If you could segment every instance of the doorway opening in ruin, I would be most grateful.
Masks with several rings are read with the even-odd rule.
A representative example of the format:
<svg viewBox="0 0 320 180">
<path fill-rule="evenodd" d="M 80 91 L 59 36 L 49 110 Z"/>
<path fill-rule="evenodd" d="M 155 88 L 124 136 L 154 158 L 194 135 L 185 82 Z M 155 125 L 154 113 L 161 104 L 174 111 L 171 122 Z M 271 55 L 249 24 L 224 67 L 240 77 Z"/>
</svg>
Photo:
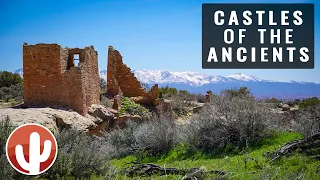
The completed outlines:
<svg viewBox="0 0 320 180">
<path fill-rule="evenodd" d="M 74 66 L 77 66 L 75 67 L 79 66 L 80 60 L 79 54 L 74 54 L 73 57 L 74 62 Z"/>
</svg>

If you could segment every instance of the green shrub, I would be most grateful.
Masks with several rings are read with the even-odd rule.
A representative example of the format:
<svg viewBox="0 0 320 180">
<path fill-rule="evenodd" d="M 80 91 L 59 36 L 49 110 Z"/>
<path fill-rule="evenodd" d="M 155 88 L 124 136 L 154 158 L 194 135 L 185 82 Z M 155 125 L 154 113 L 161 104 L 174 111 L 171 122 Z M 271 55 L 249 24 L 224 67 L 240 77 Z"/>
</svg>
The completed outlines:
<svg viewBox="0 0 320 180">
<path fill-rule="evenodd" d="M 4 100 L 4 101 L 8 102 L 13 99 L 16 101 L 21 102 L 23 98 L 23 89 L 22 84 L 15 84 L 17 85 L 12 85 L 9 87 L 1 87 L 0 90 L 0 100 Z"/>
<path fill-rule="evenodd" d="M 178 90 L 175 88 L 170 88 L 167 86 L 163 87 L 160 87 L 158 90 L 160 99 L 161 98 L 165 97 L 163 96 L 165 95 L 170 96 L 174 95 L 178 93 Z"/>
<path fill-rule="evenodd" d="M 166 93 L 162 95 L 162 97 L 167 99 L 171 100 L 172 109 L 176 116 L 184 116 L 189 114 L 192 108 L 198 106 L 198 103 L 204 103 L 205 101 L 205 96 L 201 94 L 192 94 L 185 90 L 180 90 L 174 93 Z M 171 89 L 169 88 L 167 87 L 167 89 Z"/>
<path fill-rule="evenodd" d="M 311 106 L 315 106 L 319 104 L 320 104 L 320 101 L 317 97 L 314 97 L 306 99 L 299 103 L 299 107 L 304 108 L 306 108 Z"/>
<path fill-rule="evenodd" d="M 13 178 L 11 177 L 15 174 L 15 170 L 12 168 L 7 159 L 5 150 L 6 146 L 6 142 L 10 134 L 13 130 L 12 126 L 11 125 L 9 117 L 8 117 L 3 120 L 0 119 L 0 165 L 0 179 Z"/>
<path fill-rule="evenodd" d="M 141 105 L 136 103 L 131 99 L 127 97 L 124 97 L 122 100 L 121 108 L 120 110 L 120 114 L 125 114 L 140 115 L 142 117 L 146 117 L 146 118 L 150 116 L 150 114 L 149 110 Z"/>
<path fill-rule="evenodd" d="M 246 87 L 239 87 L 241 88 L 237 89 L 236 88 L 224 90 L 222 93 L 227 96 L 232 97 L 250 97 L 251 95 L 251 94 L 250 90 Z"/>
<path fill-rule="evenodd" d="M 264 102 L 271 103 L 279 103 L 279 100 L 277 98 L 273 97 L 269 99 L 264 100 L 266 101 Z"/>
<path fill-rule="evenodd" d="M 64 179 L 68 178 L 71 179 L 80 178 L 78 179 L 84 178 L 88 179 L 93 175 L 98 175 L 106 178 L 107 180 L 110 175 L 110 165 L 108 164 L 109 156 L 105 151 L 106 147 L 105 144 L 102 144 L 100 139 L 86 135 L 86 134 L 77 132 L 77 131 L 71 129 L 60 132 L 56 137 L 58 145 L 58 155 L 54 164 L 49 170 L 42 174 L 38 176 L 38 178 L 53 179 Z M 5 145 L 8 137 L 13 130 L 13 128 L 8 117 L 4 120 L 0 120 L 0 179 L 35 179 L 31 176 L 26 176 L 14 170 L 9 163 L 6 157 L 5 150 Z"/>
<path fill-rule="evenodd" d="M 0 178 L 1 180 L 4 179 L 33 179 L 33 177 L 31 176 L 27 176 L 20 173 L 13 169 L 8 160 L 6 156 L 6 149 L 5 151 L 6 146 L 6 142 L 9 136 L 14 129 L 14 127 L 10 121 L 10 119 L 7 115 L 7 117 L 3 119 L 0 118 Z"/>
<path fill-rule="evenodd" d="M 100 79 L 100 94 L 102 94 L 106 92 L 106 86 L 107 84 L 105 79 L 101 78 Z"/>
<path fill-rule="evenodd" d="M 187 109 L 186 105 L 184 106 L 185 103 L 182 102 L 177 100 L 173 100 L 175 101 L 172 101 L 172 107 L 173 111 L 176 116 L 184 116 L 188 114 L 188 107 Z"/>
<path fill-rule="evenodd" d="M 19 74 L 11 73 L 13 72 L 4 71 L 0 71 L 0 88 L 5 87 L 9 87 L 13 85 L 21 84 L 22 83 L 22 79 Z"/>
</svg>

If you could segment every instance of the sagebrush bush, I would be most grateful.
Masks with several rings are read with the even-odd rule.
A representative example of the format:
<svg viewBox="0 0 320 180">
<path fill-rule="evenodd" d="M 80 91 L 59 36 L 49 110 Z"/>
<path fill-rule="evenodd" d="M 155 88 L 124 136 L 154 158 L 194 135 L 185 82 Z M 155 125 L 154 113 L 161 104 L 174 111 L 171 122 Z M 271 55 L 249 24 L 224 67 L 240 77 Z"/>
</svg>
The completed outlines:
<svg viewBox="0 0 320 180">
<path fill-rule="evenodd" d="M 320 104 L 316 105 L 314 105 L 306 107 L 299 109 L 298 113 L 293 114 L 293 121 L 295 122 L 294 126 L 295 130 L 303 134 L 304 134 L 305 137 L 307 137 L 313 134 L 313 133 L 320 132 Z"/>
<path fill-rule="evenodd" d="M 139 124 L 135 122 L 130 120 L 126 122 L 126 128 L 124 129 L 115 129 L 110 132 L 104 134 L 103 138 L 108 149 L 105 151 L 112 157 L 110 158 L 115 158 L 122 157 L 128 155 L 133 154 L 135 149 L 135 143 L 134 130 L 135 132 L 138 125 Z"/>
<path fill-rule="evenodd" d="M 223 91 L 222 92 L 222 93 L 224 96 L 228 96 L 232 98 L 235 97 L 244 98 L 251 97 L 252 95 L 249 89 L 247 88 L 249 87 L 239 87 L 241 88 L 237 88 L 227 89 Z"/>
<path fill-rule="evenodd" d="M 171 100 L 171 103 L 173 111 L 177 116 L 184 116 L 189 114 L 192 108 L 198 106 L 200 102 L 201 103 L 204 103 L 205 101 L 205 96 L 200 94 L 192 94 L 186 91 L 182 90 L 181 90 L 176 94 L 164 94 L 163 97 L 167 99 Z"/>
<path fill-rule="evenodd" d="M 272 121 L 277 117 L 265 107 L 254 99 L 250 97 L 232 97 L 222 94 L 222 95 L 213 97 L 211 103 L 206 105 L 198 115 L 194 115 L 193 117 L 184 127 L 186 141 L 203 150 L 208 151 L 214 151 L 225 148 L 227 145 L 231 145 L 239 147 L 245 147 L 254 142 L 262 138 L 266 133 L 268 123 L 272 125 Z"/>
<path fill-rule="evenodd" d="M 5 100 L 3 101 L 10 102 L 8 101 L 14 99 L 15 101 L 22 102 L 23 98 L 23 89 L 22 84 L 15 84 L 17 85 L 12 85 L 9 87 L 1 87 L 0 90 L 0 100 Z"/>
<path fill-rule="evenodd" d="M 175 143 L 177 135 L 177 128 L 175 123 L 170 119 L 163 116 L 164 117 L 155 117 L 152 119 L 146 122 L 139 125 L 134 133 L 134 136 L 136 140 L 136 145 L 138 149 L 144 149 L 148 150 L 151 154 L 157 154 L 167 152 L 175 145 Z"/>
<path fill-rule="evenodd" d="M 176 144 L 177 128 L 172 119 L 167 118 L 163 117 L 161 118 L 154 116 L 150 120 L 139 124 L 129 120 L 125 129 L 115 130 L 105 134 L 104 137 L 105 143 L 108 148 L 108 154 L 114 158 L 121 157 L 134 154 L 143 151 L 150 155 L 153 155 L 166 152 L 168 151 Z"/>
<path fill-rule="evenodd" d="M 77 179 L 85 178 L 89 178 L 93 175 L 98 175 L 107 178 L 111 176 L 110 170 L 111 168 L 109 164 L 110 157 L 106 151 L 107 147 L 105 146 L 108 144 L 103 144 L 104 141 L 98 138 L 94 137 L 70 129 L 68 130 L 64 130 L 57 135 L 56 137 L 58 145 L 58 155 L 55 162 L 51 168 L 44 173 L 39 175 L 38 178 L 55 179 L 68 178 L 79 178 Z M 5 151 L 5 147 L 7 139 L 12 131 L 13 131 L 13 127 L 10 122 L 9 117 L 4 120 L 0 120 L 0 179 L 33 179 L 33 176 L 26 176 L 19 173 L 12 168 L 7 159 Z"/>
<path fill-rule="evenodd" d="M 100 94 L 100 104 L 106 107 L 112 108 L 113 106 L 113 99 L 108 98 L 106 95 L 102 94 L 101 96 Z"/>
<path fill-rule="evenodd" d="M 7 118 L 6 118 L 2 120 L 0 118 L 0 179 L 5 179 L 7 178 L 12 179 L 12 177 L 15 173 L 15 171 L 11 166 L 8 161 L 6 155 L 6 149 L 5 151 L 6 146 L 6 142 L 9 136 L 13 129 L 10 123 L 10 120 L 8 116 Z"/>
<path fill-rule="evenodd" d="M 61 131 L 56 137 L 58 145 L 58 155 L 56 160 L 52 167 L 40 177 L 51 179 L 58 179 L 62 177 L 88 178 L 93 175 L 97 175 L 107 177 L 110 171 L 110 166 L 108 163 L 109 158 L 107 153 L 105 151 L 106 148 L 99 138 L 93 137 L 77 131 L 70 129 Z"/>
<path fill-rule="evenodd" d="M 0 163 L 0 178 L 1 180 L 4 179 L 8 180 L 15 179 L 33 179 L 33 177 L 31 176 L 27 176 L 20 173 L 13 169 L 11 165 L 10 165 L 6 156 L 6 149 L 5 151 L 6 146 L 6 142 L 9 136 L 14 129 L 15 128 L 10 121 L 10 119 L 7 115 L 7 117 L 3 119 L 0 118 Z"/>
</svg>

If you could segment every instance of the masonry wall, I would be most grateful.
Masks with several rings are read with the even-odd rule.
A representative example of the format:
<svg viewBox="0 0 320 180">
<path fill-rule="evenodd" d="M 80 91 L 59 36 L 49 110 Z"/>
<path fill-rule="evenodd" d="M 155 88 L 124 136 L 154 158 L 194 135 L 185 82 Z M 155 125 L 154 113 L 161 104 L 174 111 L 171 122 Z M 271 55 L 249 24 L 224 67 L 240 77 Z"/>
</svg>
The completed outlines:
<svg viewBox="0 0 320 180">
<path fill-rule="evenodd" d="M 111 46 L 109 46 L 108 51 L 108 55 L 107 76 L 107 94 L 111 96 L 114 96 L 118 94 L 119 94 L 120 89 L 122 91 L 124 96 L 131 97 L 144 96 L 145 92 L 137 78 L 134 75 L 131 71 L 132 70 L 126 66 L 123 62 L 121 54 Z"/>
<path fill-rule="evenodd" d="M 92 104 L 99 104 L 99 97 L 100 93 L 99 78 L 97 53 L 94 49 L 93 46 L 82 49 L 76 48 L 72 49 L 68 48 L 61 48 L 61 46 L 57 44 L 42 44 L 30 45 L 24 44 L 23 49 L 24 90 L 24 100 L 26 105 L 31 106 L 38 106 L 61 107 L 73 109 L 82 114 L 87 113 L 88 107 Z M 73 57 L 74 54 L 79 54 L 80 60 L 79 66 L 74 66 Z"/>
<path fill-rule="evenodd" d="M 147 105 L 157 105 L 158 100 L 159 96 L 158 90 L 158 86 L 156 83 L 149 92 L 146 92 L 138 80 L 131 71 L 131 70 L 127 65 L 123 63 L 123 60 L 121 54 L 111 46 L 109 46 L 108 51 L 107 79 L 107 95 L 114 97 L 114 101 L 113 108 L 117 109 L 119 103 L 120 105 L 120 100 L 119 96 L 134 97 L 134 102 Z"/>
</svg>

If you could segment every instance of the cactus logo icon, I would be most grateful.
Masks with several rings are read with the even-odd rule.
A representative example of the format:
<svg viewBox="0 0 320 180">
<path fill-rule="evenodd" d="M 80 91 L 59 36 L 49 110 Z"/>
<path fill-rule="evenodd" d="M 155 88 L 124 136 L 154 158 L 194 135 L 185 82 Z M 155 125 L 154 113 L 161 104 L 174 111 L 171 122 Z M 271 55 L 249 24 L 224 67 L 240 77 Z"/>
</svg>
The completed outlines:
<svg viewBox="0 0 320 180">
<path fill-rule="evenodd" d="M 53 134 L 47 128 L 43 126 L 38 124 L 30 123 L 17 127 L 10 135 L 7 141 L 6 148 L 6 153 L 8 160 L 13 168 L 19 172 L 26 175 L 37 175 L 42 173 L 49 169 L 53 164 L 56 158 L 58 149 L 56 140 Z"/>
</svg>

